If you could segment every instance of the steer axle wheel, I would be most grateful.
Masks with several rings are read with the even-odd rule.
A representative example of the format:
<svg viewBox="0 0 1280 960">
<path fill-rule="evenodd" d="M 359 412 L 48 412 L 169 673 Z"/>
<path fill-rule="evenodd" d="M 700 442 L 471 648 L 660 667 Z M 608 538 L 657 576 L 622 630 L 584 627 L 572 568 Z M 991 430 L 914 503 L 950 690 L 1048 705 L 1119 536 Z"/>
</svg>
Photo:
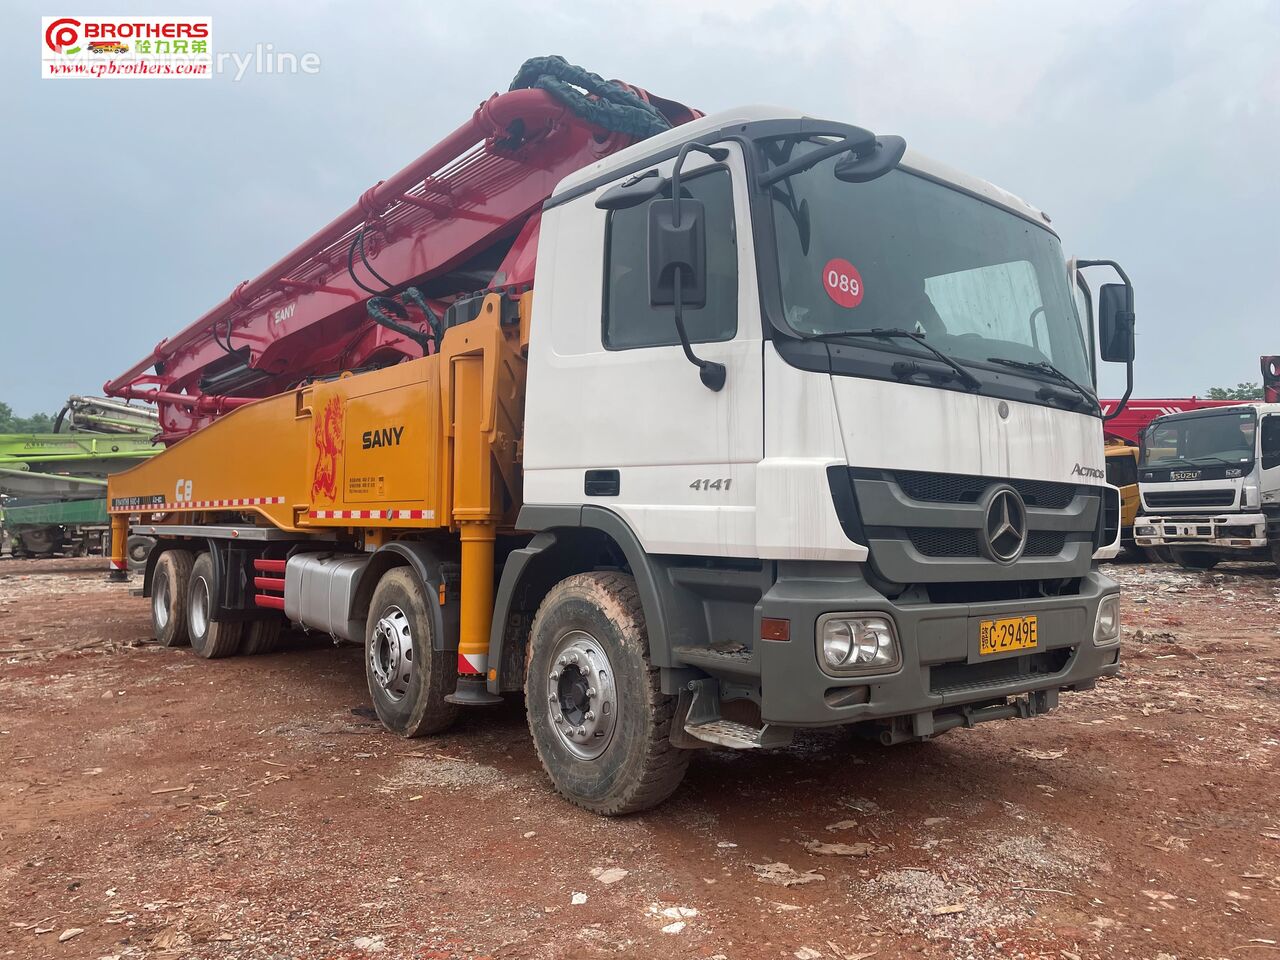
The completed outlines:
<svg viewBox="0 0 1280 960">
<path fill-rule="evenodd" d="M 456 686 L 456 652 L 436 648 L 432 616 L 420 581 L 408 568 L 400 567 L 385 572 L 374 591 L 366 624 L 365 661 L 368 686 L 376 713 L 386 729 L 407 737 L 423 736 L 443 731 L 455 720 L 458 708 L 444 699 Z"/>
<path fill-rule="evenodd" d="M 661 693 L 658 671 L 650 665 L 645 619 L 633 578 L 623 574 L 598 572 L 571 576 L 554 587 L 543 601 L 533 622 L 525 687 L 528 722 L 541 763 L 558 791 L 573 803 L 600 814 L 619 815 L 652 808 L 670 796 L 681 783 L 690 753 L 672 746 L 669 739 L 677 698 Z"/>
<path fill-rule="evenodd" d="M 199 656 L 210 659 L 231 656 L 239 651 L 243 630 L 243 622 L 213 620 L 215 589 L 214 567 L 211 555 L 206 552 L 200 554 L 191 568 L 190 582 L 187 594 L 187 624 L 191 646 Z"/>
</svg>

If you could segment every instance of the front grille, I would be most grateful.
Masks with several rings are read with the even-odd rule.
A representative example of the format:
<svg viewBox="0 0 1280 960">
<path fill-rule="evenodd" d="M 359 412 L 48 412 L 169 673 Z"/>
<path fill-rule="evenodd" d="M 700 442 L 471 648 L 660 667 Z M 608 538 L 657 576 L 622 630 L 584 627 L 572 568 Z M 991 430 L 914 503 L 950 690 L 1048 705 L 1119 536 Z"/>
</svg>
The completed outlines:
<svg viewBox="0 0 1280 960">
<path fill-rule="evenodd" d="M 1066 533 L 1062 531 L 1051 531 L 1035 530 L 1028 533 L 1027 542 L 1023 556 L 1054 556 L 1062 552 L 1066 542 Z"/>
<path fill-rule="evenodd" d="M 1068 666 L 1074 650 L 1071 646 L 1028 655 L 974 663 L 955 661 L 930 667 L 930 689 L 933 694 L 949 693 L 986 687 L 991 685 L 1013 680 L 1060 673 Z"/>
<path fill-rule="evenodd" d="M 974 558 L 982 555 L 979 540 L 979 531 L 968 529 L 923 527 L 907 529 L 908 537 L 917 551 L 924 556 L 932 558 Z M 1066 541 L 1066 532 L 1037 530 L 1028 532 L 1027 543 L 1022 555 L 1032 557 L 1055 556 L 1063 551 Z"/>
<path fill-rule="evenodd" d="M 1055 577 L 1068 580 L 1085 574 L 1104 528 L 1103 515 L 1106 488 L 1061 482 L 972 475 L 952 475 L 922 471 L 832 467 L 828 471 L 834 505 L 843 530 L 851 540 L 868 545 L 871 565 L 887 584 L 925 584 L 944 581 L 975 583 L 983 580 L 1012 581 Z M 1027 506 L 1027 542 L 1018 561 L 1004 565 L 988 557 L 985 542 L 986 508 L 998 487 L 1013 487 Z"/>
<path fill-rule="evenodd" d="M 1235 504 L 1236 497 L 1235 490 L 1188 490 L 1145 493 L 1144 498 L 1148 507 L 1229 507 Z"/>
<path fill-rule="evenodd" d="M 919 553 L 927 557 L 967 558 L 980 556 L 978 531 L 969 529 L 941 528 L 922 527 L 920 528 L 908 528 L 907 532 L 912 544 Z"/>
<path fill-rule="evenodd" d="M 1016 479 L 1006 480 L 982 476 L 937 474 L 917 471 L 898 471 L 892 475 L 907 496 L 919 501 L 945 503 L 977 503 L 988 489 L 997 483 L 1006 484 L 1017 490 L 1028 506 L 1052 509 L 1062 509 L 1069 505 L 1078 491 L 1075 484 L 1046 481 Z"/>
</svg>

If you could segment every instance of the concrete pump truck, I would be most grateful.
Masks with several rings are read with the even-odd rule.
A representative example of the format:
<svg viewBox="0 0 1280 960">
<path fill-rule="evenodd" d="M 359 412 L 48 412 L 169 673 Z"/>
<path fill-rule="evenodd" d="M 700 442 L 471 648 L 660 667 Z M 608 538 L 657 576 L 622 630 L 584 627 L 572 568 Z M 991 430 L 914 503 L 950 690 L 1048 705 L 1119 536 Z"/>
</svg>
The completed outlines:
<svg viewBox="0 0 1280 960">
<path fill-rule="evenodd" d="M 712 116 L 544 57 L 450 136 L 108 386 L 110 394 L 156 401 L 167 451 L 110 481 L 115 544 L 132 529 L 157 540 L 144 574 L 157 638 L 209 658 L 271 650 L 288 621 L 363 647 L 369 694 L 385 728 L 408 737 L 442 732 L 459 714 L 523 692 L 533 743 L 553 786 L 570 801 L 607 816 L 653 807 L 675 791 L 694 748 L 785 746 L 797 729 L 851 725 L 889 745 L 991 720 L 1035 716 L 1119 669 L 1119 589 L 1097 567 L 1118 550 L 1118 492 L 1106 484 L 1094 355 L 1133 367 L 1133 288 L 1113 261 L 1067 262 L 1047 216 L 1007 192 L 907 151 L 903 139 L 785 109 L 749 107 Z M 1097 314 L 1080 269 L 1106 263 L 1124 280 L 1100 287 Z"/>
</svg>

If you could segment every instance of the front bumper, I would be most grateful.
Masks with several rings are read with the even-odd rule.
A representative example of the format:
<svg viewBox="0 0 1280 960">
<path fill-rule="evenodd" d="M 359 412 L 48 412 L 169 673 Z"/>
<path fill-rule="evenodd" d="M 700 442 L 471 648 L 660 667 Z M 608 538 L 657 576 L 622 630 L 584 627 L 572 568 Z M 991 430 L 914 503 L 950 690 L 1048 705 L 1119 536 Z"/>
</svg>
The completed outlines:
<svg viewBox="0 0 1280 960">
<path fill-rule="evenodd" d="M 1092 636 L 1101 598 L 1118 593 L 1117 584 L 1093 569 L 1083 578 L 1078 595 L 968 603 L 892 602 L 861 579 L 859 565 L 839 564 L 820 570 L 796 569 L 791 576 L 782 575 L 760 601 L 757 616 L 789 619 L 791 641 L 756 641 L 762 721 L 787 726 L 820 726 L 891 720 L 910 737 L 928 736 L 948 727 L 1007 716 L 1025 716 L 1051 709 L 1060 690 L 1090 688 L 1096 678 L 1118 672 L 1120 641 L 1095 646 Z M 835 677 L 820 668 L 815 640 L 816 622 L 824 613 L 880 612 L 893 619 L 901 649 L 901 665 L 891 673 L 877 676 Z M 1034 650 L 983 657 L 978 654 L 977 627 L 979 620 L 1030 615 L 1039 617 L 1038 644 Z M 1008 700 L 1031 694 L 1026 701 Z"/>
<path fill-rule="evenodd" d="M 1134 526 L 1135 541 L 1139 546 L 1162 547 L 1201 546 L 1214 548 L 1248 550 L 1267 546 L 1267 517 L 1260 513 L 1227 513 L 1214 515 L 1186 515 L 1142 516 L 1137 519 Z"/>
</svg>

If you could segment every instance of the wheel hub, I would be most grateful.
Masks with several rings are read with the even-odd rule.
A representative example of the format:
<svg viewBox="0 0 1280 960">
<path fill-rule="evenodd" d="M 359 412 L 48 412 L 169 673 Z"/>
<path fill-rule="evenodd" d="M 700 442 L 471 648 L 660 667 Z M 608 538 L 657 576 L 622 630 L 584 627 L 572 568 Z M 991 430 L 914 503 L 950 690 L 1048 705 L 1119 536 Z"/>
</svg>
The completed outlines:
<svg viewBox="0 0 1280 960">
<path fill-rule="evenodd" d="M 387 609 L 376 625 L 369 651 L 369 663 L 373 677 L 389 698 L 394 701 L 399 701 L 410 692 L 416 668 L 413 658 L 413 642 L 409 619 L 399 607 L 392 606 Z"/>
<path fill-rule="evenodd" d="M 563 744 L 578 758 L 591 760 L 598 758 L 608 746 L 616 725 L 617 715 L 616 689 L 612 667 L 605 650 L 595 638 L 582 631 L 569 631 L 558 643 L 553 653 L 551 667 L 548 674 L 549 708 L 553 728 Z"/>
<path fill-rule="evenodd" d="M 197 637 L 204 637 L 209 621 L 209 614 L 211 603 L 208 582 L 201 576 L 195 580 L 196 587 L 191 596 L 190 622 L 193 635 Z"/>
<path fill-rule="evenodd" d="M 154 623 L 158 629 L 163 630 L 167 625 L 169 619 L 170 589 L 169 578 L 165 575 L 160 575 L 153 588 L 152 601 Z"/>
</svg>

